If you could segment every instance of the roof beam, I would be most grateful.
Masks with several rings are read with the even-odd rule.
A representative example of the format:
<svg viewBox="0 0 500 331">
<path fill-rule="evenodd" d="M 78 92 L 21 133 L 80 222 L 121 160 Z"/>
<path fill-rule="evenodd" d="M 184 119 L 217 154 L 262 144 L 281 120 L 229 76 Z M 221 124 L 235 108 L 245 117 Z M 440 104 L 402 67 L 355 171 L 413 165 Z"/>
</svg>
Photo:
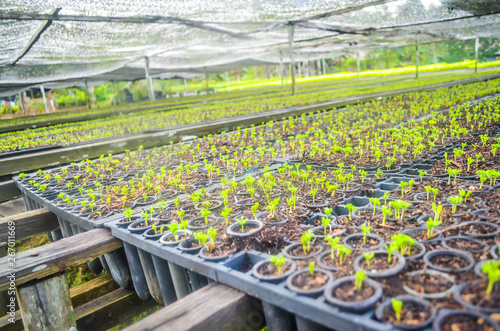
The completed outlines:
<svg viewBox="0 0 500 331">
<path fill-rule="evenodd" d="M 35 20 L 52 21 L 94 22 L 104 22 L 125 23 L 148 24 L 146 23 L 167 24 L 180 24 L 232 36 L 238 38 L 243 38 L 246 34 L 239 31 L 233 31 L 210 25 L 207 24 L 201 21 L 196 21 L 172 17 L 158 16 L 136 16 L 126 17 L 104 16 L 63 15 L 16 12 L 9 13 L 5 12 L 0 12 L 0 20 L 20 20 L 31 21 Z"/>
<path fill-rule="evenodd" d="M 39 39 L 48 27 L 52 24 L 52 20 L 45 20 L 45 22 L 40 25 L 40 26 L 32 37 L 27 45 L 19 55 L 11 63 L 11 65 L 15 65 L 18 61 L 24 57 Z M 54 17 L 58 14 L 61 9 L 62 8 L 57 8 L 53 10 L 52 11 L 50 15 L 50 16 Z"/>
</svg>

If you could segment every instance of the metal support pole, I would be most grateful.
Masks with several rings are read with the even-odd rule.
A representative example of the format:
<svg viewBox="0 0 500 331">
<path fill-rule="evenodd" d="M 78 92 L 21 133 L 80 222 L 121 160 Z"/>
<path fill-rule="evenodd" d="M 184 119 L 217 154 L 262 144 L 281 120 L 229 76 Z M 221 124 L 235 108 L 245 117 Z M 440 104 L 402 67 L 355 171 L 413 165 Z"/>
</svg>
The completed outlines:
<svg viewBox="0 0 500 331">
<path fill-rule="evenodd" d="M 434 63 L 436 66 L 437 62 L 437 58 L 436 51 L 435 43 L 432 43 L 433 49 L 433 55 Z"/>
<path fill-rule="evenodd" d="M 86 98 L 87 105 L 88 109 L 91 109 L 90 97 L 89 95 L 87 79 L 84 79 L 85 88 Z"/>
<path fill-rule="evenodd" d="M 208 84 L 209 77 L 208 73 L 206 69 L 206 66 L 204 69 L 205 74 L 206 90 L 207 94 L 208 94 L 209 86 L 209 82 Z"/>
<path fill-rule="evenodd" d="M 284 78 L 283 61 L 283 53 L 281 50 L 279 53 L 280 57 L 279 72 L 279 74 L 281 78 L 281 87 L 284 88 Z"/>
<path fill-rule="evenodd" d="M 148 93 L 150 101 L 151 102 L 155 101 L 154 90 L 152 79 L 150 75 L 149 64 L 149 58 L 147 57 L 145 57 L 145 73 L 148 89 Z"/>
<path fill-rule="evenodd" d="M 42 94 L 43 101 L 45 109 L 45 112 L 48 113 L 49 113 L 49 109 L 48 108 L 46 96 L 44 86 L 42 85 L 40 85 L 40 89 Z"/>
<path fill-rule="evenodd" d="M 112 102 L 113 106 L 116 106 L 116 99 L 114 86 L 113 82 L 111 82 L 112 98 Z"/>
<path fill-rule="evenodd" d="M 185 91 L 187 92 L 188 91 L 188 87 L 186 78 L 183 79 L 184 83 Z"/>
<path fill-rule="evenodd" d="M 23 92 L 19 93 L 19 105 L 23 115 L 25 115 L 26 114 L 25 109 L 25 107 L 23 97 Z"/>
<path fill-rule="evenodd" d="M 115 82 L 114 85 L 116 85 L 116 102 L 117 104 L 121 103 L 121 99 L 119 86 L 118 82 Z"/>
<path fill-rule="evenodd" d="M 289 48 L 290 58 L 291 70 L 292 90 L 292 95 L 296 95 L 296 89 L 295 74 L 294 51 L 293 49 L 294 45 L 294 25 L 290 23 L 289 28 Z"/>
<path fill-rule="evenodd" d="M 327 74 L 326 62 L 325 59 L 323 59 L 321 60 L 322 68 L 322 74 L 325 75 Z"/>
<path fill-rule="evenodd" d="M 229 77 L 228 72 L 225 72 L 225 76 L 227 84 L 227 88 L 229 92 L 231 88 L 230 85 Z"/>
<path fill-rule="evenodd" d="M 475 40 L 475 73 L 479 72 L 478 71 L 478 60 L 479 44 L 479 37 L 476 37 Z"/>
<path fill-rule="evenodd" d="M 358 52 L 356 57 L 357 65 L 357 70 L 358 78 L 360 78 L 360 63 L 359 52 Z"/>
<path fill-rule="evenodd" d="M 414 78 L 418 79 L 419 77 L 419 44 L 419 36 L 417 33 L 416 38 L 416 77 Z"/>
</svg>

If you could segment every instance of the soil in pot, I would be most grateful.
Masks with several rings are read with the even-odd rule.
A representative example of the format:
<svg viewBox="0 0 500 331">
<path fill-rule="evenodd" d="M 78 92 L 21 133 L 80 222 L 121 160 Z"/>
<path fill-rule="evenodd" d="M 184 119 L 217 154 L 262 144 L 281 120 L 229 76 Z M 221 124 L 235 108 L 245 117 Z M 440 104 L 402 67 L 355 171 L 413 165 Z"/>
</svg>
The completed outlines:
<svg viewBox="0 0 500 331">
<path fill-rule="evenodd" d="M 480 331 L 495 331 L 492 325 L 488 323 L 483 319 L 475 316 L 465 315 L 451 315 L 442 321 L 441 328 L 440 330 L 445 331 L 463 331 L 467 330 Z"/>
<path fill-rule="evenodd" d="M 399 262 L 399 258 L 397 255 L 393 255 L 389 264 L 387 260 L 387 255 L 379 255 L 375 254 L 375 255 L 370 261 L 370 265 L 369 267 L 365 259 L 364 258 L 360 264 L 361 268 L 368 271 L 373 271 L 380 272 L 389 270 L 393 269 L 397 266 Z"/>
<path fill-rule="evenodd" d="M 428 321 L 433 317 L 432 309 L 432 305 L 425 306 L 409 301 L 405 301 L 401 313 L 401 319 L 402 320 L 398 321 L 395 313 L 391 305 L 385 308 L 382 317 L 383 320 L 388 322 L 393 325 L 402 327 L 404 326 L 409 327 L 423 324 Z"/>
<path fill-rule="evenodd" d="M 266 263 L 263 264 L 257 271 L 260 275 L 269 277 L 272 276 L 279 276 L 284 274 L 291 270 L 294 264 L 290 261 L 288 261 L 283 265 L 281 267 L 280 273 L 278 273 L 278 269 L 275 264 L 270 262 Z"/>
<path fill-rule="evenodd" d="M 471 267 L 471 261 L 466 258 L 462 252 L 458 251 L 432 251 L 430 256 L 428 258 L 428 262 L 426 261 L 430 267 L 444 272 L 457 272 L 464 271 Z M 462 254 L 455 254 L 460 253 Z M 425 262 L 425 256 L 424 259 Z"/>
<path fill-rule="evenodd" d="M 377 236 L 371 235 L 367 235 L 366 239 L 366 243 L 363 242 L 363 234 L 359 234 L 351 237 L 346 237 L 345 243 L 349 246 L 356 250 L 361 250 L 365 251 L 369 250 L 373 250 L 377 248 L 381 245 L 381 238 Z"/>
<path fill-rule="evenodd" d="M 486 296 L 486 291 L 488 284 L 485 280 L 477 282 L 468 283 L 463 290 L 461 294 L 461 298 L 466 302 L 474 306 L 482 308 L 494 309 L 500 311 L 500 284 L 497 283 L 493 286 L 493 290 L 490 296 Z"/>
<path fill-rule="evenodd" d="M 449 293 L 454 284 L 451 280 L 446 278 L 442 276 L 437 272 L 425 273 L 423 272 L 416 275 L 410 276 L 404 284 L 409 288 L 414 291 L 423 295 L 429 294 L 429 296 L 438 295 L 442 293 Z"/>
<path fill-rule="evenodd" d="M 360 291 L 357 291 L 355 286 L 353 282 L 346 282 L 335 288 L 333 292 L 332 291 L 332 296 L 342 301 L 349 302 L 356 302 L 360 301 L 365 300 L 371 297 L 375 294 L 375 290 L 364 282 L 363 283 Z"/>
<path fill-rule="evenodd" d="M 310 272 L 302 272 L 298 274 L 292 280 L 292 284 L 298 288 L 307 291 L 317 289 L 323 287 L 330 279 L 328 275 L 321 271 L 315 268 L 313 276 Z"/>
<path fill-rule="evenodd" d="M 310 249 L 308 253 L 305 253 L 302 244 L 300 244 L 287 251 L 287 254 L 293 257 L 303 258 L 307 257 L 311 257 L 315 255 L 321 251 L 322 247 L 318 245 L 311 245 Z"/>
</svg>

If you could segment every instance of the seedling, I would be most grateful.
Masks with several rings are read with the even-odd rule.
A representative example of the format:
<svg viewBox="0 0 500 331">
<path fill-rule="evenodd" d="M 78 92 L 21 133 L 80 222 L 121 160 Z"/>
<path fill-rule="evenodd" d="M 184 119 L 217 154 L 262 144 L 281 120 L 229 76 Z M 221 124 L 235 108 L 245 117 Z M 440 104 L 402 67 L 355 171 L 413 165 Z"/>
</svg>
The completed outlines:
<svg viewBox="0 0 500 331">
<path fill-rule="evenodd" d="M 164 229 L 164 225 L 163 227 L 162 225 L 158 232 L 157 227 L 155 223 L 154 225 L 153 223 L 152 228 L 155 233 L 155 235 L 158 235 L 159 233 L 163 233 Z"/>
<path fill-rule="evenodd" d="M 206 246 L 206 243 L 210 237 L 206 234 L 200 231 L 200 232 L 195 233 L 194 236 L 195 240 L 197 240 L 199 246 Z"/>
<path fill-rule="evenodd" d="M 442 213 L 442 209 L 443 209 L 442 205 L 437 206 L 436 203 L 433 202 L 432 204 L 432 208 L 435 213 L 434 218 L 434 220 L 438 221 L 440 218 L 440 214 Z"/>
<path fill-rule="evenodd" d="M 227 205 L 221 214 L 222 217 L 224 217 L 226 225 L 227 227 L 228 223 L 228 217 L 230 216 L 232 209 L 231 207 L 227 207 Z"/>
<path fill-rule="evenodd" d="M 282 266 L 286 264 L 286 258 L 282 256 L 274 256 L 270 259 L 270 263 L 273 263 L 277 269 L 278 276 L 279 274 L 280 276 Z"/>
<path fill-rule="evenodd" d="M 396 316 L 397 321 L 400 322 L 401 322 L 401 313 L 403 306 L 403 302 L 394 298 L 392 298 L 392 306 Z"/>
<path fill-rule="evenodd" d="M 365 225 L 367 224 L 363 224 L 361 227 L 361 229 L 363 233 L 363 244 L 366 244 L 366 239 L 368 237 L 366 236 L 370 234 L 370 228 L 372 227 Z"/>
<path fill-rule="evenodd" d="M 352 214 L 355 210 L 356 212 L 356 207 L 351 203 L 345 206 L 347 208 L 349 212 L 348 216 L 349 220 L 352 220 Z"/>
<path fill-rule="evenodd" d="M 424 171 L 420 170 L 418 170 L 419 175 L 420 179 L 420 181 L 423 181 L 423 177 L 426 175 L 428 175 L 428 173 Z"/>
<path fill-rule="evenodd" d="M 370 198 L 369 200 L 373 205 L 374 206 L 373 211 L 373 216 L 375 216 L 376 212 L 376 207 L 380 205 L 381 203 L 380 199 L 376 198 Z"/>
<path fill-rule="evenodd" d="M 245 217 L 241 217 L 241 218 L 235 220 L 241 225 L 241 229 L 243 233 L 244 231 L 244 226 L 248 221 L 249 219 Z"/>
<path fill-rule="evenodd" d="M 168 224 L 167 226 L 174 237 L 175 241 L 178 241 L 178 237 L 177 232 L 179 228 L 178 224 L 176 223 L 170 223 L 172 224 Z"/>
<path fill-rule="evenodd" d="M 500 280 L 500 262 L 496 261 L 491 261 L 491 260 L 486 263 L 487 264 L 482 265 L 481 269 L 483 273 L 487 274 L 488 280 L 488 284 L 486 292 L 486 296 L 489 297 L 491 294 L 493 290 L 494 284 Z"/>
<path fill-rule="evenodd" d="M 209 224 L 208 223 L 208 216 L 212 214 L 212 212 L 211 211 L 207 209 L 204 209 L 200 211 L 201 217 L 202 215 L 205 219 L 205 225 Z"/>
<path fill-rule="evenodd" d="M 385 193 L 384 191 L 384 204 L 386 207 L 387 203 L 387 200 L 390 195 L 390 193 L 386 191 Z"/>
<path fill-rule="evenodd" d="M 367 279 L 367 275 L 362 271 L 358 271 L 357 273 L 356 271 L 355 287 L 358 292 L 360 292 L 361 291 L 364 280 Z"/>
<path fill-rule="evenodd" d="M 132 209 L 128 208 L 128 209 L 124 211 L 124 213 L 127 219 L 128 217 L 130 223 L 131 220 L 131 217 L 134 211 Z"/>
<path fill-rule="evenodd" d="M 385 225 L 386 219 L 388 215 L 390 216 L 394 215 L 393 214 L 390 208 L 391 207 L 384 206 L 381 207 L 383 215 L 382 225 Z"/>
<path fill-rule="evenodd" d="M 433 237 L 434 229 L 436 227 L 442 224 L 442 222 L 440 221 L 436 221 L 435 219 L 429 218 L 426 223 L 428 231 L 427 232 L 427 236 L 429 239 Z"/>
<path fill-rule="evenodd" d="M 183 210 L 177 210 L 177 212 L 176 213 L 182 223 L 184 220 L 184 218 L 183 218 L 185 214 L 185 211 Z"/>
<path fill-rule="evenodd" d="M 365 258 L 366 263 L 368 268 L 372 268 L 370 266 L 370 260 L 373 259 L 375 254 L 373 252 L 371 253 L 363 252 L 363 254 Z"/>
<path fill-rule="evenodd" d="M 389 246 L 386 245 L 385 248 L 387 250 L 388 254 L 387 263 L 390 264 L 392 260 L 392 256 L 395 251 L 397 251 L 398 248 L 396 242 L 391 242 Z"/>
<path fill-rule="evenodd" d="M 339 255 L 339 264 L 342 264 L 345 255 L 349 255 L 351 254 L 351 250 L 345 246 L 340 244 L 341 245 L 336 245 L 336 248 Z"/>
<path fill-rule="evenodd" d="M 335 250 L 337 247 L 338 242 L 340 241 L 340 237 L 336 237 L 334 238 L 331 236 L 329 236 L 324 239 L 324 240 L 328 242 L 328 243 L 331 247 L 331 257 L 333 261 L 334 259 L 334 254 Z"/>
<path fill-rule="evenodd" d="M 309 270 L 311 277 L 314 277 L 314 273 L 315 263 L 314 261 L 310 263 L 309 266 Z"/>
<path fill-rule="evenodd" d="M 217 235 L 217 230 L 212 227 L 211 227 L 207 230 L 207 234 L 210 236 L 211 240 L 211 244 L 214 245 L 215 245 L 215 238 Z"/>
<path fill-rule="evenodd" d="M 427 201 L 429 200 L 429 196 L 431 191 L 432 191 L 432 187 L 430 186 L 425 186 L 424 188 L 427 194 Z"/>
<path fill-rule="evenodd" d="M 276 216 L 276 212 L 278 205 L 279 207 L 280 199 L 278 198 L 274 199 L 266 208 L 267 209 L 271 212 L 270 213 L 269 217 L 271 218 L 273 218 Z"/>
<path fill-rule="evenodd" d="M 301 241 L 303 246 L 304 255 L 307 255 L 310 251 L 310 244 L 312 237 L 313 239 L 314 234 L 311 230 L 307 230 L 301 237 Z"/>
<path fill-rule="evenodd" d="M 456 213 L 457 205 L 463 202 L 463 198 L 459 196 L 451 196 L 449 199 L 452 203 L 453 204 L 452 209 L 452 213 L 454 214 Z"/>
<path fill-rule="evenodd" d="M 438 194 L 439 190 L 438 188 L 432 188 L 431 191 L 433 194 L 433 201 L 436 201 L 436 198 Z"/>
<path fill-rule="evenodd" d="M 258 209 L 260 205 L 258 202 L 256 203 L 253 205 L 252 205 L 251 209 L 254 217 L 255 217 Z"/>
</svg>

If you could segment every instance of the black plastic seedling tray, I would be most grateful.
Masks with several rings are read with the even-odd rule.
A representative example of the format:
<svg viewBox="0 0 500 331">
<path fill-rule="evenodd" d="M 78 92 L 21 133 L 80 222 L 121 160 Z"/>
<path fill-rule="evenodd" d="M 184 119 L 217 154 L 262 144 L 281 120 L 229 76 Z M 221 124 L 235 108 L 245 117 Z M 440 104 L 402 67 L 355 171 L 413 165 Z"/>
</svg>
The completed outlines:
<svg viewBox="0 0 500 331">
<path fill-rule="evenodd" d="M 324 297 L 314 298 L 299 295 L 286 288 L 286 281 L 276 284 L 261 281 L 251 275 L 251 271 L 241 272 L 239 267 L 244 263 L 248 262 L 253 265 L 262 260 L 269 259 L 270 255 L 255 251 L 243 251 L 235 254 L 221 262 L 207 262 L 198 255 L 181 252 L 176 248 L 162 245 L 159 241 L 146 239 L 142 234 L 132 234 L 128 230 L 117 225 L 118 221 L 114 221 L 105 224 L 111 229 L 113 235 L 124 242 L 127 246 L 127 258 L 130 265 L 134 265 L 133 278 L 136 291 L 143 291 L 139 295 L 144 298 L 148 298 L 147 289 L 152 290 L 151 296 L 157 298 L 161 295 L 165 304 L 171 303 L 172 298 L 182 298 L 184 293 L 179 293 L 178 288 L 193 286 L 191 283 L 193 278 L 201 276 L 233 287 L 265 302 L 264 308 L 268 324 L 284 319 L 296 317 L 299 325 L 306 327 L 298 330 L 321 330 L 321 324 L 329 329 L 346 330 L 394 330 L 391 325 L 381 323 L 373 319 L 373 310 L 361 315 L 344 312 L 326 303 Z M 171 270 L 178 267 L 186 278 L 178 280 L 178 270 Z M 144 256 L 138 259 L 133 255 L 138 252 Z M 142 262 L 152 260 L 154 264 Z M 138 265 L 143 266 L 139 271 Z M 170 270 L 170 277 L 166 272 Z M 166 282 L 161 281 L 169 277 Z M 149 255 L 148 259 L 143 257 Z"/>
</svg>

